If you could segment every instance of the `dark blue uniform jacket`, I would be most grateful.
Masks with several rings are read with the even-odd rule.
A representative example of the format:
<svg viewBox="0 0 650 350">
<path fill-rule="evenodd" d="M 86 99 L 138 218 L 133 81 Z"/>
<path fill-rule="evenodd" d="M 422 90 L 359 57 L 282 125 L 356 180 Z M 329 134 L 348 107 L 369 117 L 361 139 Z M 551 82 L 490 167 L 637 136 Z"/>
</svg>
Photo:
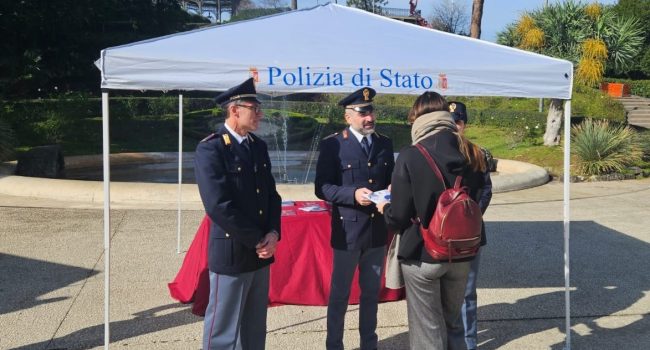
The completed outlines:
<svg viewBox="0 0 650 350">
<path fill-rule="evenodd" d="M 378 247 L 386 244 L 387 236 L 387 229 L 382 215 L 378 213 L 374 204 L 369 206 L 361 206 L 355 202 L 354 194 L 356 189 L 365 187 L 373 191 L 386 189 L 390 183 L 394 160 L 392 141 L 385 136 L 376 133 L 372 134 L 372 142 L 370 152 L 366 157 L 358 139 L 346 128 L 343 132 L 331 135 L 321 141 L 315 181 L 315 192 L 317 197 L 332 203 L 331 245 L 334 249 L 345 250 L 354 250 Z"/>
<path fill-rule="evenodd" d="M 277 192 L 271 170 L 271 166 L 266 143 L 251 133 L 251 153 L 247 152 L 227 130 L 223 125 L 218 131 L 205 139 L 197 146 L 195 158 L 195 174 L 201 197 L 207 214 L 212 221 L 210 231 L 209 254 L 209 269 L 213 272 L 223 274 L 234 274 L 253 271 L 272 263 L 273 259 L 258 259 L 255 247 L 269 231 L 275 230 L 280 233 L 281 198 Z"/>
</svg>

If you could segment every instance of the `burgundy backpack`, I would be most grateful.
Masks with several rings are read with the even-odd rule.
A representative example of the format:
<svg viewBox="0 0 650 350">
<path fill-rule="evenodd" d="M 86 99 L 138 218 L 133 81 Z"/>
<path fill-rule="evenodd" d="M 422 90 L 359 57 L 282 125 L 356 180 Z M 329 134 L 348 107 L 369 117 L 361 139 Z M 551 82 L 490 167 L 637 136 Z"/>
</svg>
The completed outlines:
<svg viewBox="0 0 650 350">
<path fill-rule="evenodd" d="M 446 188 L 440 195 L 433 215 L 426 230 L 420 221 L 420 230 L 423 238 L 426 251 L 436 260 L 446 260 L 450 262 L 455 259 L 475 256 L 478 252 L 481 240 L 482 220 L 482 213 L 477 203 L 470 197 L 469 190 L 466 186 L 461 186 L 462 176 L 456 177 L 454 188 L 447 188 L 445 181 L 439 169 L 430 155 L 421 144 L 415 145 L 425 158 L 434 172 Z"/>
</svg>

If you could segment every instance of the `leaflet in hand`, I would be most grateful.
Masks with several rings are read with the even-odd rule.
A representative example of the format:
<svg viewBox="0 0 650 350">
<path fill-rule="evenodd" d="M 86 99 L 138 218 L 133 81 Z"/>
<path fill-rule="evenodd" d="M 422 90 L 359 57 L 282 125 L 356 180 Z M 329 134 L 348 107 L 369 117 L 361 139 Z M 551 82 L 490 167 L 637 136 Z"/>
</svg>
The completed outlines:
<svg viewBox="0 0 650 350">
<path fill-rule="evenodd" d="M 379 190 L 381 191 L 377 191 L 373 192 L 366 197 L 375 203 L 388 202 L 390 202 L 391 198 L 391 194 L 390 191 L 386 190 Z"/>
<path fill-rule="evenodd" d="M 297 208 L 300 209 L 298 210 L 309 212 L 326 211 L 327 209 L 322 207 L 322 206 L 315 204 L 317 205 L 309 205 Z"/>
</svg>

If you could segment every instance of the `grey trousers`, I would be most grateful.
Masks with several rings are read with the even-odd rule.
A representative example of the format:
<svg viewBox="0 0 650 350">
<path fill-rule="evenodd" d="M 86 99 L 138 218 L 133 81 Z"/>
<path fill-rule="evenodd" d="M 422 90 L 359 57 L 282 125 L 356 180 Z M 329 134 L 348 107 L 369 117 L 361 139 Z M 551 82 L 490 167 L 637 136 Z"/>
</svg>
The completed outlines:
<svg viewBox="0 0 650 350">
<path fill-rule="evenodd" d="M 327 313 L 327 326 L 326 349 L 331 350 L 343 350 L 343 343 L 344 321 L 348 305 L 351 283 L 357 267 L 359 267 L 359 283 L 361 291 L 359 313 L 360 350 L 376 349 L 378 340 L 376 332 L 378 303 L 381 283 L 381 277 L 386 246 L 353 251 L 334 250 L 334 258 L 330 292 Z"/>
<path fill-rule="evenodd" d="M 256 271 L 234 275 L 223 275 L 210 272 L 210 294 L 204 322 L 203 350 L 261 350 L 265 349 L 267 311 L 269 284 L 269 267 L 267 266 Z"/>
<path fill-rule="evenodd" d="M 461 314 L 461 308 L 471 262 L 430 264 L 413 261 L 404 261 L 401 265 L 405 281 L 410 345 L 410 350 L 457 350 L 466 349 Z"/>
</svg>

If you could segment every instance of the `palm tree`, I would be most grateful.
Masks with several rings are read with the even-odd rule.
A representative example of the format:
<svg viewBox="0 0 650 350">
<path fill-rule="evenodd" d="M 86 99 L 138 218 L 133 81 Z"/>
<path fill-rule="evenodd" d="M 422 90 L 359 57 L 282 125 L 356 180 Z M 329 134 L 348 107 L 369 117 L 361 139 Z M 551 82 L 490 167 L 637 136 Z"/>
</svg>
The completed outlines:
<svg viewBox="0 0 650 350">
<path fill-rule="evenodd" d="M 470 33 L 470 37 L 480 39 L 481 31 L 481 26 L 482 16 L 483 10 L 484 0 L 473 0 L 472 15 L 471 20 Z"/>
</svg>

